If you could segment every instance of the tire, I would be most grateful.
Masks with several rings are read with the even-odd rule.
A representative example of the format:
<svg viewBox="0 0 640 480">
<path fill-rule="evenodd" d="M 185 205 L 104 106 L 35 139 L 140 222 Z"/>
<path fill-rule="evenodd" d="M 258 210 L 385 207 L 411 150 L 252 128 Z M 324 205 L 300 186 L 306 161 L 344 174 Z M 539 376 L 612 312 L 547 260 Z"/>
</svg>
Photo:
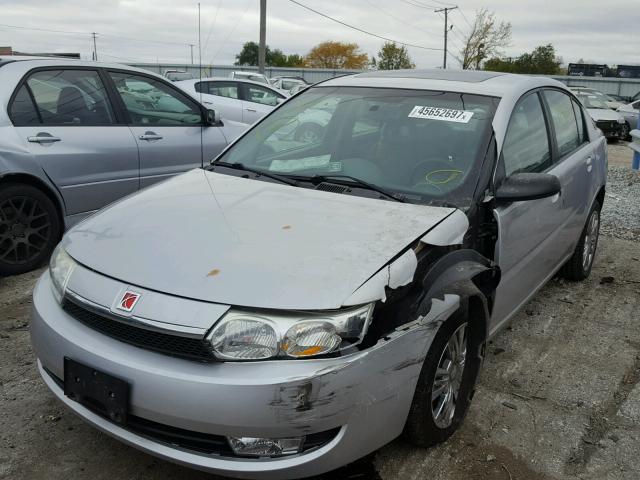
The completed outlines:
<svg viewBox="0 0 640 480">
<path fill-rule="evenodd" d="M 322 138 L 324 134 L 324 128 L 314 123 L 302 123 L 296 130 L 294 136 L 295 140 L 311 144 L 319 142 Z"/>
<path fill-rule="evenodd" d="M 0 276 L 5 276 L 25 273 L 38 267 L 46 261 L 60 238 L 61 230 L 61 223 L 59 215 L 54 204 L 48 196 L 37 188 L 24 184 L 7 184 L 0 187 Z"/>
<path fill-rule="evenodd" d="M 625 122 L 625 123 L 622 128 L 621 136 L 620 137 L 621 139 L 626 141 L 631 140 L 630 131 L 631 131 L 631 127 L 628 122 Z"/>
<path fill-rule="evenodd" d="M 572 256 L 562 268 L 560 272 L 561 276 L 568 280 L 575 281 L 582 281 L 589 277 L 593 264 L 598 243 L 600 222 L 600 213 L 601 207 L 598 201 L 596 200 L 590 212 L 585 225 L 581 233 L 580 239 L 574 251 Z"/>
<path fill-rule="evenodd" d="M 472 340 L 471 329 L 466 314 L 458 313 L 441 326 L 432 343 L 424 362 L 416 388 L 413 400 L 404 430 L 404 434 L 408 441 L 418 446 L 429 447 L 445 441 L 459 428 L 465 416 L 471 402 L 481 361 L 477 355 L 469 354 L 479 347 Z M 457 363 L 457 372 L 453 375 L 458 383 L 458 393 L 455 399 L 453 412 L 442 417 L 435 416 L 447 387 L 431 401 L 434 388 L 442 389 L 444 375 L 440 374 L 436 375 L 451 352 L 450 341 L 460 333 L 461 329 L 465 330 L 464 340 L 458 343 L 463 343 L 465 350 L 465 362 L 462 368 Z"/>
</svg>

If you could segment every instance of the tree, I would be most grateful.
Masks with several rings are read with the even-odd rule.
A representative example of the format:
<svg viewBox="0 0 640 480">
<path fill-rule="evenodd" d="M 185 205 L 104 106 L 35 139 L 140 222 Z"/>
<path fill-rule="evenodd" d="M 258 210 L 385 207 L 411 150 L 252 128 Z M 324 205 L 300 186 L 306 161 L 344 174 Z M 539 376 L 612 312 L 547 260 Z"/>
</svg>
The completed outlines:
<svg viewBox="0 0 640 480">
<path fill-rule="evenodd" d="M 557 74 L 561 71 L 560 66 L 562 63 L 562 59 L 556 56 L 555 49 L 552 44 L 549 44 L 536 47 L 531 53 L 525 53 L 514 59 L 507 59 L 493 58 L 484 63 L 484 69 L 493 71 L 524 74 Z"/>
<path fill-rule="evenodd" d="M 266 54 L 265 62 L 267 66 L 280 67 L 304 67 L 304 58 L 297 54 L 286 55 L 279 49 L 272 50 L 269 46 L 266 46 Z M 244 44 L 240 53 L 236 55 L 236 60 L 235 65 L 242 66 L 258 66 L 259 45 L 255 42 L 251 41 Z"/>
<path fill-rule="evenodd" d="M 489 12 L 485 7 L 477 12 L 470 32 L 465 39 L 463 49 L 460 51 L 462 59 L 462 69 L 479 69 L 482 61 L 486 58 L 500 56 L 503 48 L 509 47 L 511 39 L 511 24 L 508 22 L 498 22 L 493 12 Z"/>
<path fill-rule="evenodd" d="M 355 43 L 347 43 L 331 41 L 325 41 L 314 47 L 306 56 L 306 63 L 309 67 L 316 68 L 349 69 L 365 69 L 369 61 L 367 54 L 361 52 L 359 46 Z"/>
<path fill-rule="evenodd" d="M 398 46 L 393 42 L 385 42 L 378 54 L 377 66 L 379 70 L 413 69 L 415 65 L 412 61 L 405 46 Z"/>
</svg>

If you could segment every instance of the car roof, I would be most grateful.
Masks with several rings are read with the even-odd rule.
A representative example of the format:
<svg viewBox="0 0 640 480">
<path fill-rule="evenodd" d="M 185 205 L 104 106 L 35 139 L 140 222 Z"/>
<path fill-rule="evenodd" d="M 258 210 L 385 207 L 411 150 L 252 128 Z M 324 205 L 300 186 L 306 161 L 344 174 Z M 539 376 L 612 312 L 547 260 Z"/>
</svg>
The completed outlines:
<svg viewBox="0 0 640 480">
<path fill-rule="evenodd" d="M 219 81 L 234 82 L 238 82 L 255 85 L 268 88 L 272 90 L 277 91 L 275 88 L 262 82 L 255 81 L 246 79 L 239 79 L 227 77 L 202 77 L 204 78 L 199 78 L 183 80 L 178 81 L 173 83 L 180 84 L 194 84 L 203 81 Z"/>
<path fill-rule="evenodd" d="M 498 97 L 502 98 L 509 97 L 517 99 L 526 91 L 545 86 L 567 90 L 566 85 L 548 77 L 542 77 L 483 71 L 428 69 L 421 70 L 414 69 L 410 70 L 376 71 L 343 76 L 322 82 L 316 85 L 321 87 L 330 86 L 351 86 L 449 91 Z"/>
</svg>

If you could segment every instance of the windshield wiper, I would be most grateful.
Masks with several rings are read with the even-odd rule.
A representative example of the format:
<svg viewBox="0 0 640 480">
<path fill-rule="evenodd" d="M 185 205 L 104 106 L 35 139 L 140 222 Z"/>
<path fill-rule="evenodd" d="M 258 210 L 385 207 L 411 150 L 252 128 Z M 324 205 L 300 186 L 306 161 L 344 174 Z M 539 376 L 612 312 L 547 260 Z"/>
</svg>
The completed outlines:
<svg viewBox="0 0 640 480">
<path fill-rule="evenodd" d="M 324 181 L 331 182 L 331 179 L 346 179 L 352 181 L 348 183 L 352 183 L 358 185 L 359 187 L 374 191 L 398 202 L 405 203 L 404 199 L 397 197 L 394 193 L 387 191 L 381 187 L 367 182 L 359 178 L 341 174 L 329 174 L 327 175 L 315 175 L 306 178 L 312 181 L 316 181 L 320 182 Z"/>
<path fill-rule="evenodd" d="M 283 176 L 262 171 L 258 169 L 254 169 L 245 165 L 241 163 L 232 163 L 220 161 L 215 161 L 210 164 L 209 168 L 212 168 L 216 166 L 220 166 L 228 168 L 250 172 L 255 174 L 258 176 L 262 176 L 273 179 L 282 183 L 293 186 L 298 186 L 298 182 L 294 180 L 289 179 Z"/>
</svg>

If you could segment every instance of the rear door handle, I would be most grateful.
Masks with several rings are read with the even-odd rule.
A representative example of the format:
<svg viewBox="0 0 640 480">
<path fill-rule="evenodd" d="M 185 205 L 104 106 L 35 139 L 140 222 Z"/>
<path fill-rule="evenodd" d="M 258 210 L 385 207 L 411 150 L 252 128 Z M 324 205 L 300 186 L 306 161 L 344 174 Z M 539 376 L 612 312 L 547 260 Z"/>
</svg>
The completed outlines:
<svg viewBox="0 0 640 480">
<path fill-rule="evenodd" d="M 146 131 L 145 134 L 139 136 L 140 141 L 141 140 L 145 140 L 149 141 L 152 140 L 158 140 L 163 139 L 163 136 L 151 131 Z"/>
<path fill-rule="evenodd" d="M 27 141 L 33 143 L 38 143 L 42 144 L 58 142 L 61 141 L 61 138 L 55 137 L 45 132 L 40 132 L 35 136 L 31 136 L 27 137 Z"/>
<path fill-rule="evenodd" d="M 254 109 L 247 108 L 246 110 L 249 112 L 255 113 L 258 111 Z"/>
</svg>

